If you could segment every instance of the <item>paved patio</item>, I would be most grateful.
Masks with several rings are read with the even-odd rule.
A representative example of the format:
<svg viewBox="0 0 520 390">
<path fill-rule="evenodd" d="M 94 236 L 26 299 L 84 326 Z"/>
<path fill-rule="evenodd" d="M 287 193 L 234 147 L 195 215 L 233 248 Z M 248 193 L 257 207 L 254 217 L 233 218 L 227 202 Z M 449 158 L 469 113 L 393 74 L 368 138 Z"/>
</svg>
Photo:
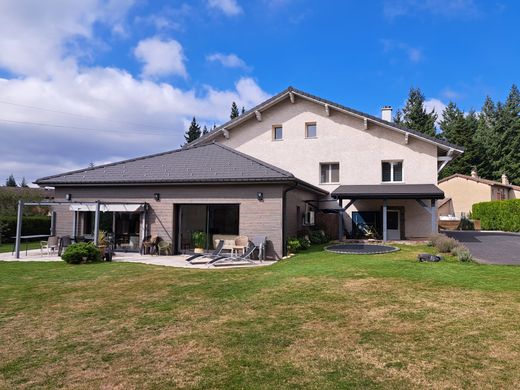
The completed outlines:
<svg viewBox="0 0 520 390">
<path fill-rule="evenodd" d="M 186 261 L 187 255 L 160 256 L 142 255 L 138 253 L 127 253 L 117 252 L 113 258 L 113 262 L 124 262 L 139 263 L 163 266 L 198 269 L 206 269 L 248 267 L 265 266 L 275 263 L 272 261 L 255 261 L 254 264 L 241 264 L 217 267 L 211 265 L 201 264 L 191 264 Z M 20 258 L 16 259 L 14 255 L 9 252 L 7 253 L 0 253 L 0 261 L 20 261 L 24 262 L 35 261 L 41 261 L 45 262 L 52 261 L 64 261 L 56 254 L 49 255 L 45 254 L 42 255 L 39 249 L 32 250 L 29 250 L 26 255 L 25 251 L 20 252 Z"/>
</svg>

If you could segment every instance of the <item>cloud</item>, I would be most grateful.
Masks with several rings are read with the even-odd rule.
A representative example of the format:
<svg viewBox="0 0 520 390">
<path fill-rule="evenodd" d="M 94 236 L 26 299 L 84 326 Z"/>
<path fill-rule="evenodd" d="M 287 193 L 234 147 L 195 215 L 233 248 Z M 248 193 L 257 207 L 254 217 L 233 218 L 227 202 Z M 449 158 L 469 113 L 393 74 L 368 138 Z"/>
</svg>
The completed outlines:
<svg viewBox="0 0 520 390">
<path fill-rule="evenodd" d="M 431 112 L 433 109 L 437 115 L 437 119 L 436 124 L 438 125 L 443 118 L 443 112 L 447 105 L 448 104 L 446 104 L 440 100 L 435 98 L 429 98 L 424 101 L 423 106 L 427 111 L 427 112 Z"/>
<path fill-rule="evenodd" d="M 159 38 L 155 37 L 140 41 L 134 50 L 134 54 L 137 59 L 144 63 L 142 74 L 145 77 L 156 76 L 179 75 L 185 78 L 187 77 L 187 72 L 184 64 L 185 58 L 183 53 L 183 49 L 180 43 L 174 40 L 170 40 L 164 41 Z"/>
<path fill-rule="evenodd" d="M 420 48 L 413 47 L 405 43 L 389 39 L 382 39 L 381 42 L 383 45 L 383 52 L 388 54 L 393 53 L 404 53 L 409 61 L 413 63 L 417 63 L 423 60 L 423 54 Z"/>
<path fill-rule="evenodd" d="M 211 8 L 217 9 L 224 13 L 225 15 L 230 16 L 235 16 L 240 14 L 244 11 L 237 2 L 236 0 L 208 0 L 208 6 Z"/>
<path fill-rule="evenodd" d="M 469 18 L 478 16 L 478 9 L 474 1 L 475 0 L 386 0 L 383 4 L 383 14 L 388 19 L 394 19 L 398 17 L 411 15 L 426 14 L 445 17 L 458 17 Z"/>
<path fill-rule="evenodd" d="M 232 54 L 214 53 L 206 57 L 207 61 L 212 62 L 219 62 L 223 66 L 229 68 L 240 68 L 246 70 L 251 70 L 244 61 L 236 55 Z"/>
</svg>

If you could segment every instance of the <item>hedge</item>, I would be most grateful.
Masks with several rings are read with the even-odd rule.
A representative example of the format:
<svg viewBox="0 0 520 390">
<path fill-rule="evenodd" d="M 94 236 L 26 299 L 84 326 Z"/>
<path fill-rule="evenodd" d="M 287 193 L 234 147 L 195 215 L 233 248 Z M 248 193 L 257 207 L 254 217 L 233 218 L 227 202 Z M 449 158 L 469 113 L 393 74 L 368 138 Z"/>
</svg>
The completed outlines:
<svg viewBox="0 0 520 390">
<path fill-rule="evenodd" d="M 49 216 L 24 216 L 22 223 L 22 235 L 28 235 L 49 234 L 51 225 L 51 220 Z M 11 242 L 15 241 L 11 237 L 16 236 L 16 228 L 17 216 L 0 216 L 0 242 Z"/>
<path fill-rule="evenodd" d="M 512 200 L 493 201 L 474 204 L 472 208 L 472 218 L 481 220 L 481 228 L 485 230 L 499 230 L 515 232 L 520 232 L 520 199 L 510 199 Z"/>
</svg>

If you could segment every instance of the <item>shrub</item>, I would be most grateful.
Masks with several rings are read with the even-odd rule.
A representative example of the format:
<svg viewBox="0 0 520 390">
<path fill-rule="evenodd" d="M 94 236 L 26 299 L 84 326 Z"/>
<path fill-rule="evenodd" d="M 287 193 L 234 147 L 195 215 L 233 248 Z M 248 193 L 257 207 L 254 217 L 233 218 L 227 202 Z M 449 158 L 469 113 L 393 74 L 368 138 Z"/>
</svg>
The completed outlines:
<svg viewBox="0 0 520 390">
<path fill-rule="evenodd" d="M 92 243 L 87 243 L 83 242 L 73 244 L 67 247 L 61 257 L 65 261 L 70 264 L 78 264 L 84 261 L 89 262 L 96 262 L 101 261 L 101 254 L 98 248 Z"/>
<path fill-rule="evenodd" d="M 311 243 L 314 244 L 324 244 L 329 242 L 329 239 L 323 230 L 314 230 L 309 232 L 309 238 Z"/>
<path fill-rule="evenodd" d="M 459 229 L 462 230 L 475 230 L 474 223 L 469 219 L 465 217 L 463 217 L 459 225 Z"/>
<path fill-rule="evenodd" d="M 300 241 L 296 238 L 290 238 L 287 244 L 289 252 L 294 253 L 298 251 L 301 247 Z"/>
<path fill-rule="evenodd" d="M 489 230 L 500 230 L 516 232 L 520 232 L 520 199 L 510 199 L 512 200 L 493 201 L 474 204 L 472 208 L 472 218 L 480 220 L 482 229 Z"/>
<path fill-rule="evenodd" d="M 300 249 L 304 250 L 308 249 L 311 245 L 311 242 L 308 236 L 301 236 L 303 237 L 299 237 L 298 240 L 300 244 Z"/>
<path fill-rule="evenodd" d="M 30 235 L 47 234 L 50 232 L 51 222 L 50 217 L 46 216 L 24 216 L 22 222 L 22 235 Z M 10 238 L 16 236 L 16 228 L 17 216 L 0 216 L 0 225 L 4 226 L 2 233 L 2 242 L 13 242 L 14 240 Z"/>
<path fill-rule="evenodd" d="M 447 237 L 448 236 L 442 235 L 437 235 L 431 238 L 429 245 L 434 246 L 439 252 L 443 253 L 447 253 L 451 252 L 453 248 L 457 247 L 460 244 L 455 239 Z"/>
<path fill-rule="evenodd" d="M 456 257 L 457 257 L 459 261 L 464 262 L 472 262 L 473 260 L 472 254 L 470 252 L 467 248 L 461 245 L 458 246 L 452 249 L 451 254 Z"/>
</svg>

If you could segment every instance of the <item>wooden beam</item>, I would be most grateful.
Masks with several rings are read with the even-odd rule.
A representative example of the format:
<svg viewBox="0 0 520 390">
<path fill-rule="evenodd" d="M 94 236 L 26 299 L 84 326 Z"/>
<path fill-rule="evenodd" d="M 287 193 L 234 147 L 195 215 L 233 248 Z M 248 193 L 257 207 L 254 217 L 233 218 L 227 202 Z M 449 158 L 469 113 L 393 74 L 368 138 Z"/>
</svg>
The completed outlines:
<svg viewBox="0 0 520 390">
<path fill-rule="evenodd" d="M 228 139 L 230 138 L 230 135 L 229 130 L 228 130 L 224 128 L 223 130 L 222 128 L 222 133 L 225 138 Z"/>
<path fill-rule="evenodd" d="M 262 121 L 262 115 L 260 111 L 258 110 L 255 111 L 256 118 L 258 121 Z"/>
<path fill-rule="evenodd" d="M 364 130 L 368 130 L 368 118 L 364 117 L 366 118 L 363 118 L 363 122 Z"/>
<path fill-rule="evenodd" d="M 289 92 L 289 95 L 291 103 L 294 104 L 295 102 L 295 97 L 293 92 Z"/>
<path fill-rule="evenodd" d="M 325 107 L 325 112 L 327 116 L 330 116 L 330 108 L 328 104 L 325 104 L 324 109 Z"/>
<path fill-rule="evenodd" d="M 409 142 L 409 133 L 405 133 L 405 144 L 408 144 Z"/>
</svg>

